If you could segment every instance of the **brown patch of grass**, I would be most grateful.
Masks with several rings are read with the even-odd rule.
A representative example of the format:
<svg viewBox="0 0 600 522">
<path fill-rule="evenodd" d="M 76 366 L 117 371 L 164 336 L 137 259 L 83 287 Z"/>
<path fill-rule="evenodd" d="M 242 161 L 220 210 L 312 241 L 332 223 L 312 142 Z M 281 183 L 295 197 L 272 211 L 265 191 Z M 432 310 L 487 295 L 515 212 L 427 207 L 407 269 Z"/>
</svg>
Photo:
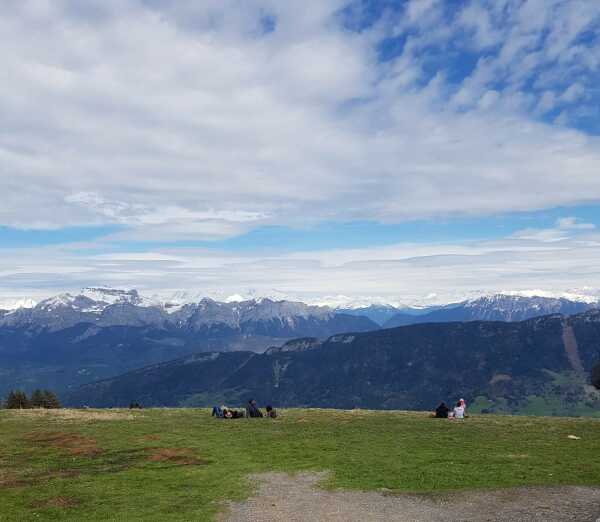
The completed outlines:
<svg viewBox="0 0 600 522">
<path fill-rule="evenodd" d="M 66 469 L 67 470 L 60 470 L 50 471 L 34 478 L 44 480 L 55 478 L 73 478 L 78 477 L 82 474 L 79 471 Z"/>
<path fill-rule="evenodd" d="M 145 441 L 156 441 L 160 440 L 160 436 L 156 435 L 145 435 L 147 436 L 143 436 L 141 439 Z"/>
<path fill-rule="evenodd" d="M 55 508 L 66 509 L 74 507 L 80 504 L 76 499 L 62 496 L 58 496 L 39 501 L 34 502 L 31 506 L 33 508 Z"/>
<path fill-rule="evenodd" d="M 195 456 L 193 450 L 189 448 L 146 448 L 150 453 L 148 460 L 154 462 L 163 462 L 178 465 L 204 465 L 208 464 L 208 460 L 201 459 Z"/>
<path fill-rule="evenodd" d="M 4 472 L 0 474 L 0 488 L 10 488 L 23 487 L 29 484 L 28 481 L 15 475 L 9 474 Z"/>
<path fill-rule="evenodd" d="M 80 472 L 73 470 L 57 470 L 40 474 L 24 475 L 20 476 L 6 473 L 0 473 L 0 488 L 15 488 L 32 486 L 55 478 L 72 478 L 80 476 Z"/>
<path fill-rule="evenodd" d="M 95 439 L 71 433 L 59 432 L 47 432 L 45 433 L 34 433 L 26 436 L 26 440 L 44 446 L 63 450 L 72 455 L 76 456 L 95 457 L 103 452 L 96 444 Z"/>
</svg>

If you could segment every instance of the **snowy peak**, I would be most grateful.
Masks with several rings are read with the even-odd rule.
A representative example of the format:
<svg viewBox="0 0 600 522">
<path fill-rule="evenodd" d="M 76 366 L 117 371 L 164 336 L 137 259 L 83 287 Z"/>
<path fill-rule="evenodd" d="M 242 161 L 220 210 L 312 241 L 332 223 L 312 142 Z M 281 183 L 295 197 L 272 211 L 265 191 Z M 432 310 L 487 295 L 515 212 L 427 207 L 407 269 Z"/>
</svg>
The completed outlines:
<svg viewBox="0 0 600 522">
<path fill-rule="evenodd" d="M 36 301 L 30 298 L 21 298 L 17 299 L 12 299 L 0 300 L 0 310 L 9 311 L 20 309 L 31 309 L 37 305 Z"/>
<path fill-rule="evenodd" d="M 466 321 L 480 320 L 509 322 L 526 320 L 535 317 L 559 314 L 567 316 L 581 313 L 598 307 L 598 302 L 572 301 L 562 297 L 555 298 L 551 297 L 495 294 L 445 306 L 416 317 L 412 317 L 405 313 L 398 313 L 383 325 L 387 328 L 419 323 Z"/>
<path fill-rule="evenodd" d="M 486 314 L 493 314 L 502 316 L 504 320 L 521 320 L 536 315 L 563 314 L 568 315 L 581 312 L 598 305 L 582 301 L 574 301 L 561 297 L 526 296 L 518 295 L 497 294 L 467 301 L 461 305 L 468 309 L 477 310 L 479 315 L 486 319 Z"/>
<path fill-rule="evenodd" d="M 83 297 L 86 297 L 96 302 L 108 305 L 123 303 L 133 304 L 137 306 L 150 305 L 150 303 L 140 297 L 137 290 L 124 290 L 99 287 L 94 287 L 90 288 L 84 288 L 79 295 Z"/>
<path fill-rule="evenodd" d="M 449 305 L 421 308 L 371 304 L 363 308 L 335 308 L 307 304 L 303 302 L 266 297 L 239 300 L 239 296 L 221 302 L 210 297 L 195 295 L 198 299 L 193 302 L 185 302 L 192 294 L 179 294 L 175 300 L 148 299 L 140 295 L 137 291 L 102 287 L 88 287 L 77 293 L 63 293 L 37 303 L 23 302 L 23 306 L 13 309 L 1 307 L 0 324 L 29 325 L 58 329 L 81 323 L 90 323 L 100 326 L 144 326 L 186 328 L 192 331 L 218 328 L 232 330 L 292 332 L 309 323 L 324 323 L 333 319 L 349 321 L 347 331 L 351 331 L 359 318 L 388 327 L 400 326 L 417 323 L 478 320 L 517 321 L 537 316 L 556 314 L 571 315 L 598 307 L 598 302 L 587 299 L 570 300 L 562 296 L 556 297 L 525 295 L 516 292 L 487 295 Z"/>
<path fill-rule="evenodd" d="M 35 310 L 50 312 L 57 309 L 64 308 L 69 308 L 78 312 L 95 313 L 102 313 L 107 307 L 118 304 L 128 304 L 136 306 L 152 306 L 152 303 L 140 297 L 136 290 L 124 290 L 105 288 L 86 288 L 76 295 L 65 293 L 43 300 L 34 307 Z"/>
<path fill-rule="evenodd" d="M 103 310 L 99 307 L 97 302 L 83 295 L 72 295 L 68 293 L 64 293 L 47 299 L 42 301 L 34 307 L 34 310 L 39 311 L 51 312 L 65 308 L 69 308 L 81 312 L 97 312 Z"/>
<path fill-rule="evenodd" d="M 331 331 L 352 331 L 376 329 L 377 325 L 363 317 L 349 317 L 337 314 L 328 308 L 309 305 L 299 302 L 261 298 L 242 301 L 220 302 L 205 296 L 195 303 L 171 305 L 143 298 L 136 290 L 124 290 L 94 287 L 84 289 L 78 294 L 65 293 L 43 300 L 31 309 L 20 309 L 9 312 L 5 311 L 0 314 L 0 326 L 21 327 L 56 331 L 80 324 L 89 324 L 98 327 L 130 326 L 176 330 L 183 329 L 188 332 L 204 332 L 214 337 L 233 334 L 281 337 L 292 337 L 308 334 L 329 335 Z"/>
</svg>

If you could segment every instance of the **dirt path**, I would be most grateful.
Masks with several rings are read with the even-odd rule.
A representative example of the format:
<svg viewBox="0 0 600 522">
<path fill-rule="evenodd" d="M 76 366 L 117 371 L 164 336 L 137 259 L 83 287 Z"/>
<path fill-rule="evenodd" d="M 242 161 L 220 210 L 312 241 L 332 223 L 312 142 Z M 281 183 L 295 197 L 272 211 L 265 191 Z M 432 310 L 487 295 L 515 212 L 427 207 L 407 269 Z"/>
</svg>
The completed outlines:
<svg viewBox="0 0 600 522">
<path fill-rule="evenodd" d="M 448 496 L 386 495 L 378 492 L 328 491 L 318 488 L 317 483 L 326 477 L 326 473 L 305 473 L 292 476 L 280 473 L 268 473 L 251 477 L 259 484 L 256 496 L 244 502 L 231 503 L 219 520 L 225 522 L 366 522 L 370 521 L 393 522 L 420 522 L 481 521 L 516 522 L 537 521 L 542 522 L 585 521 L 596 522 L 600 520 L 600 488 L 571 487 L 531 488 L 520 488 L 486 491 L 464 492 Z"/>
<path fill-rule="evenodd" d="M 582 374 L 585 372 L 579 353 L 576 338 L 572 327 L 565 322 L 563 324 L 563 330 L 562 337 L 567 357 L 573 369 Z"/>
</svg>

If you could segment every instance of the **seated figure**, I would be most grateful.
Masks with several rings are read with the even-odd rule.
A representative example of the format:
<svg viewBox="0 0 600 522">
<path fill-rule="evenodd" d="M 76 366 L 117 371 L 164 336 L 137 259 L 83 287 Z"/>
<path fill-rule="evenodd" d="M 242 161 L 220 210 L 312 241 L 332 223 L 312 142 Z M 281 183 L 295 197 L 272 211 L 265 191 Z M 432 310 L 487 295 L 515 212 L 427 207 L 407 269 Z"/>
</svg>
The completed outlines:
<svg viewBox="0 0 600 522">
<path fill-rule="evenodd" d="M 457 419 L 464 419 L 465 414 L 465 410 L 464 401 L 460 400 L 453 409 L 453 413 L 452 418 Z"/>
<path fill-rule="evenodd" d="M 441 402 L 439 406 L 436 408 L 435 413 L 435 417 L 438 418 L 448 418 L 449 409 L 445 402 Z"/>
<path fill-rule="evenodd" d="M 247 403 L 246 409 L 247 417 L 252 418 L 262 418 L 263 414 L 257 406 L 256 400 L 252 399 Z"/>
</svg>

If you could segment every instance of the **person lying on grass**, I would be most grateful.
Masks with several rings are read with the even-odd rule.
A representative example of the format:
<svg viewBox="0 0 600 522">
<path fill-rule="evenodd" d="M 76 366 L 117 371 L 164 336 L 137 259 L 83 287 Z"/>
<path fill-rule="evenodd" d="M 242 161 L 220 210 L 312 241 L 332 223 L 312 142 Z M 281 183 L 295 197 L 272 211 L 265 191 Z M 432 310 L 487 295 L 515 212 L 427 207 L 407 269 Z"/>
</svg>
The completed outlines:
<svg viewBox="0 0 600 522">
<path fill-rule="evenodd" d="M 230 419 L 244 418 L 244 412 L 232 409 L 225 406 L 220 407 L 214 406 L 212 412 L 212 416 L 219 418 Z"/>
</svg>

